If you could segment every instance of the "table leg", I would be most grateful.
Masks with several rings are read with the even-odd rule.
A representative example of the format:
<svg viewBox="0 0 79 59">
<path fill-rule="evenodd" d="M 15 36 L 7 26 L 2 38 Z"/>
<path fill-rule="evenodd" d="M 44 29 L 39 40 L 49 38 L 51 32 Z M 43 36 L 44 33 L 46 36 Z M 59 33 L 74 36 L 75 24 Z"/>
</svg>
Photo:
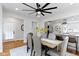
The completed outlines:
<svg viewBox="0 0 79 59">
<path fill-rule="evenodd" d="M 57 53 L 59 50 L 59 46 L 57 46 Z"/>
<path fill-rule="evenodd" d="M 51 56 L 48 54 L 47 53 L 49 49 L 46 45 L 45 47 L 45 56 Z"/>
<path fill-rule="evenodd" d="M 76 54 L 77 52 L 77 41 L 76 43 Z"/>
<path fill-rule="evenodd" d="M 79 37 L 77 35 L 77 39 L 75 40 L 77 40 L 76 45 L 76 54 L 78 52 L 79 48 Z"/>
</svg>

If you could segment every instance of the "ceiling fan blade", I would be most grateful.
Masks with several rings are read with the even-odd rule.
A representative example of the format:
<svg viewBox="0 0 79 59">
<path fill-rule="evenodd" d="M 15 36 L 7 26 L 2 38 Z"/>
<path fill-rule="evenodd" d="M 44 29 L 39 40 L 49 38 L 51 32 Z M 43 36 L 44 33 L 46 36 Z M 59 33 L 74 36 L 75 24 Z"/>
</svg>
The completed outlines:
<svg viewBox="0 0 79 59">
<path fill-rule="evenodd" d="M 37 9 L 25 3 L 21 3 L 24 5 L 29 7 L 33 9 Z"/>
<path fill-rule="evenodd" d="M 51 3 L 47 3 L 41 8 L 43 9 Z"/>
<path fill-rule="evenodd" d="M 48 8 L 42 10 L 47 10 L 56 9 L 58 7 L 51 7 L 53 8 Z"/>
<path fill-rule="evenodd" d="M 39 9 L 40 5 L 39 3 L 36 3 L 37 8 Z"/>
<path fill-rule="evenodd" d="M 45 16 L 42 12 L 40 13 L 44 16 Z"/>
<path fill-rule="evenodd" d="M 53 12 L 44 11 L 42 12 L 47 13 L 53 14 L 51 13 Z"/>
</svg>

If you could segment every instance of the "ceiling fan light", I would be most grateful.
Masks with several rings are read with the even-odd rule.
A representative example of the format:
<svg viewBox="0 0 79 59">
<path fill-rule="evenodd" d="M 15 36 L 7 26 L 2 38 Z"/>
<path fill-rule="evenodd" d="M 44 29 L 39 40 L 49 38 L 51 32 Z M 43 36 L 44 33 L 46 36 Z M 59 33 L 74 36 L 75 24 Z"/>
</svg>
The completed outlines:
<svg viewBox="0 0 79 59">
<path fill-rule="evenodd" d="M 41 14 L 40 10 L 38 13 L 37 11 L 37 14 Z"/>
</svg>

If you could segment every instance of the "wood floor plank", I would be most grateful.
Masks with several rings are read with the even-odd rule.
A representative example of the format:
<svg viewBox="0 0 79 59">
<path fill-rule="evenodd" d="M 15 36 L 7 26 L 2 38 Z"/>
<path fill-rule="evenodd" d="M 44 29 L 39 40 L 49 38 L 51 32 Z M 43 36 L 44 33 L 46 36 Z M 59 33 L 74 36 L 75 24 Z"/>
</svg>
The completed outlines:
<svg viewBox="0 0 79 59">
<path fill-rule="evenodd" d="M 0 53 L 0 56 L 10 56 L 10 49 L 16 48 L 21 46 L 25 45 L 24 40 L 15 40 L 11 41 L 7 41 L 3 42 L 3 52 Z"/>
</svg>

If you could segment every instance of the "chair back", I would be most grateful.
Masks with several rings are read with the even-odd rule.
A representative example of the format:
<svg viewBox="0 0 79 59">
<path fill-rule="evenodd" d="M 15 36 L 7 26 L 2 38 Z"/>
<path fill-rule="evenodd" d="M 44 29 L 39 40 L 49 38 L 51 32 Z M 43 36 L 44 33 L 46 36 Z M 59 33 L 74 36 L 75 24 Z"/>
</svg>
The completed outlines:
<svg viewBox="0 0 79 59">
<path fill-rule="evenodd" d="M 63 36 L 63 40 L 64 39 L 62 43 L 61 50 L 61 54 L 59 55 L 64 56 L 66 55 L 67 47 L 68 42 L 69 38 L 68 36 Z"/>
<path fill-rule="evenodd" d="M 41 56 L 41 40 L 37 35 L 33 35 L 33 40 L 34 46 L 35 56 Z"/>
<path fill-rule="evenodd" d="M 33 34 L 32 33 L 28 33 L 27 36 L 27 49 L 33 49 L 33 43 L 32 36 Z"/>
<path fill-rule="evenodd" d="M 49 33 L 48 39 L 55 40 L 56 39 L 56 35 L 53 33 Z"/>
<path fill-rule="evenodd" d="M 47 38 L 47 33 L 43 33 L 45 34 L 42 34 L 41 38 Z"/>
</svg>

